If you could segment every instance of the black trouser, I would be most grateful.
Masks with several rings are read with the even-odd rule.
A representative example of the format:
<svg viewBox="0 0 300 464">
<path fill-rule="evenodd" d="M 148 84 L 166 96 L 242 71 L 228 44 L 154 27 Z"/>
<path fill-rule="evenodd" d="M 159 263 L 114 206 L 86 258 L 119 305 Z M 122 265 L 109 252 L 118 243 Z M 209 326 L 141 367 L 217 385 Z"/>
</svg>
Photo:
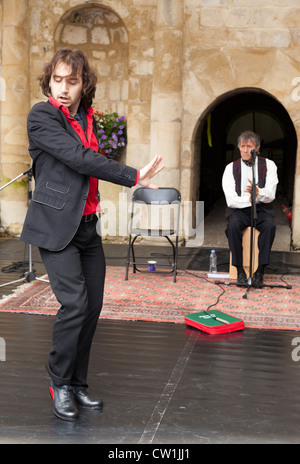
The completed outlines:
<svg viewBox="0 0 300 464">
<path fill-rule="evenodd" d="M 90 349 L 102 306 L 105 275 L 105 259 L 102 246 L 102 241 L 96 230 L 97 216 L 89 223 L 81 222 L 75 237 L 67 247 L 61 251 L 57 252 L 40 249 L 41 256 L 45 265 L 52 289 L 61 306 L 57 314 L 53 331 L 53 345 L 48 357 L 47 369 L 53 382 L 58 386 L 69 385 L 87 387 L 87 377 Z"/>
<path fill-rule="evenodd" d="M 250 226 L 251 226 L 251 207 L 247 208 L 233 210 L 228 219 L 228 224 L 226 232 L 228 239 L 230 251 L 232 252 L 232 266 L 243 266 L 243 258 L 242 235 L 243 230 Z M 257 218 L 255 228 L 260 231 L 258 240 L 259 256 L 259 263 L 257 264 L 264 266 L 269 264 L 271 248 L 274 241 L 276 229 L 274 222 L 273 215 L 269 212 L 261 208 L 261 206 L 257 205 Z M 250 252 L 250 244 L 249 246 L 249 254 Z"/>
</svg>

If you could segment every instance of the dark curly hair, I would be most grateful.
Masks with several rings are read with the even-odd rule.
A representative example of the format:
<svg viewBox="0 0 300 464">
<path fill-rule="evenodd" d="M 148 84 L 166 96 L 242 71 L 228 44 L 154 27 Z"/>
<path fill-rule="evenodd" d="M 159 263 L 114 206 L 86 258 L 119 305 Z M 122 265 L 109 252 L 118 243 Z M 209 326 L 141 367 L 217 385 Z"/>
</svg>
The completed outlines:
<svg viewBox="0 0 300 464">
<path fill-rule="evenodd" d="M 49 63 L 45 64 L 43 72 L 38 79 L 43 93 L 47 97 L 51 96 L 51 90 L 49 86 L 51 77 L 58 63 L 63 62 L 72 68 L 72 75 L 81 74 L 83 85 L 81 102 L 85 109 L 89 108 L 92 104 L 92 101 L 95 95 L 97 79 L 95 72 L 90 67 L 87 58 L 81 50 L 76 49 L 62 48 L 57 51 Z"/>
</svg>

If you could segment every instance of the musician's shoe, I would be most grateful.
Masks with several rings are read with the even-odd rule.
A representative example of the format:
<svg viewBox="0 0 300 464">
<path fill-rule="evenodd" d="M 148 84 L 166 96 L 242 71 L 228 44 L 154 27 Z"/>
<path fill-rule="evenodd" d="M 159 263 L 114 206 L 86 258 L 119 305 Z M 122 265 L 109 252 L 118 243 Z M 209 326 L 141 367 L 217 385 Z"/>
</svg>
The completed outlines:
<svg viewBox="0 0 300 464">
<path fill-rule="evenodd" d="M 239 271 L 238 274 L 238 278 L 237 280 L 238 284 L 243 285 L 247 285 L 247 277 L 245 271 Z"/>
<path fill-rule="evenodd" d="M 258 288 L 262 288 L 263 286 L 263 274 L 260 272 L 256 271 L 253 277 L 253 287 Z"/>
</svg>

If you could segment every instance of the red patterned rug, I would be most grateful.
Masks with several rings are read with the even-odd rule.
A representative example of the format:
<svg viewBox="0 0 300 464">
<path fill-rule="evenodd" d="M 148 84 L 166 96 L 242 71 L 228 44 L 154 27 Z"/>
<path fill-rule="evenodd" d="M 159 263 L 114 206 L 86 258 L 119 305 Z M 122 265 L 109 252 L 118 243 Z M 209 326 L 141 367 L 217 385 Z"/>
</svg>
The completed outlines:
<svg viewBox="0 0 300 464">
<path fill-rule="evenodd" d="M 247 327 L 294 330 L 300 330 L 300 276 L 286 276 L 285 281 L 293 288 L 265 288 L 260 290 L 251 288 L 246 299 L 242 299 L 246 289 L 229 285 L 215 285 L 207 276 L 206 272 L 194 271 L 190 272 L 178 271 L 177 283 L 173 283 L 172 276 L 155 273 L 130 273 L 128 282 L 124 280 L 126 270 L 122 267 L 108 267 L 106 281 L 104 305 L 101 318 L 179 323 L 184 323 L 184 316 L 196 312 L 200 312 L 217 303 L 213 308 L 242 319 Z M 0 303 L 0 311 L 47 315 L 55 314 L 59 307 L 49 285 L 42 282 L 36 281 L 31 284 L 25 284 L 14 294 Z M 278 276 L 270 276 L 266 275 L 265 284 L 285 285 Z"/>
</svg>

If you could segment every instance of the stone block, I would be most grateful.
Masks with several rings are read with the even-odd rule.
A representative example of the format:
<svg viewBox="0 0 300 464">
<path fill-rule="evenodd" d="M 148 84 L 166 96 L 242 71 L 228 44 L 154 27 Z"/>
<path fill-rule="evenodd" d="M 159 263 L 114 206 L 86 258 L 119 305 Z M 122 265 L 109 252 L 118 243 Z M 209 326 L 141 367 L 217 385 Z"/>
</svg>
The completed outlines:
<svg viewBox="0 0 300 464">
<path fill-rule="evenodd" d="M 93 44 L 110 45 L 111 41 L 110 40 L 109 33 L 106 27 L 94 27 L 92 31 L 92 42 Z"/>
<path fill-rule="evenodd" d="M 81 45 L 86 43 L 87 41 L 87 30 L 85 27 L 81 26 L 70 25 L 66 25 L 63 30 L 62 39 L 63 43 L 71 45 Z"/>
<path fill-rule="evenodd" d="M 181 122 L 167 122 L 163 123 L 154 121 L 151 126 L 151 152 L 162 155 L 164 160 L 164 163 L 167 168 L 177 168 L 179 171 L 180 165 L 179 161 L 180 159 L 180 151 L 181 129 Z"/>
</svg>

